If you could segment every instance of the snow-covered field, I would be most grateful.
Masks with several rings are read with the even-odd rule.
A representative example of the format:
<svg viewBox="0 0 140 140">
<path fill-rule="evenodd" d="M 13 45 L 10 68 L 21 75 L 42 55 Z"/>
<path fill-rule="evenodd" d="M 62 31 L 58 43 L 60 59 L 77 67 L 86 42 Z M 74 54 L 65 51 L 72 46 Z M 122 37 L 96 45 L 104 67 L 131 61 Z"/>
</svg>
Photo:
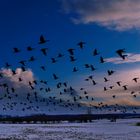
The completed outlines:
<svg viewBox="0 0 140 140">
<path fill-rule="evenodd" d="M 117 122 L 111 122 L 108 120 L 96 120 L 91 123 L 70 123 L 50 124 L 0 124 L 0 140 L 140 140 L 140 126 L 135 126 L 136 122 L 140 122 L 140 119 L 125 119 L 123 120 L 117 120 Z"/>
</svg>

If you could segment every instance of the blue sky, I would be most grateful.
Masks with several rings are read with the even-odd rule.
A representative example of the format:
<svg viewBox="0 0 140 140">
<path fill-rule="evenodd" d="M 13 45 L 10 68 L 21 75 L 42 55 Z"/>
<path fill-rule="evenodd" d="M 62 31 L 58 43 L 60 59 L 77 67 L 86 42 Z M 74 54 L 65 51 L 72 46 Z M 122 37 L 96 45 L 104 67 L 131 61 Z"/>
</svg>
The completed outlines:
<svg viewBox="0 0 140 140">
<path fill-rule="evenodd" d="M 139 48 L 140 42 L 140 23 L 138 13 L 140 13 L 139 2 L 135 0 L 135 3 L 129 0 L 119 1 L 121 0 L 115 1 L 111 0 L 106 3 L 102 0 L 87 0 L 86 2 L 83 0 L 39 0 L 20 0 L 22 1 L 14 0 L 13 1 L 7 0 L 0 2 L 0 19 L 1 17 L 0 28 L 1 33 L 0 42 L 0 51 L 1 61 L 0 59 L 1 72 L 6 74 L 5 79 L 9 76 L 9 80 L 13 82 L 13 78 L 11 75 L 10 69 L 20 69 L 19 61 L 22 60 L 28 60 L 33 55 L 37 60 L 33 63 L 27 63 L 27 75 L 29 74 L 31 79 L 43 80 L 47 80 L 50 86 L 53 90 L 51 94 L 59 98 L 58 94 L 60 91 L 56 89 L 55 85 L 59 82 L 63 82 L 67 81 L 78 93 L 78 95 L 84 96 L 79 89 L 83 86 L 89 93 L 89 97 L 95 97 L 96 101 L 92 103 L 88 100 L 82 100 L 81 102 L 86 105 L 90 103 L 96 105 L 102 101 L 105 103 L 112 104 L 117 103 L 123 105 L 135 105 L 139 106 L 139 93 L 138 83 L 132 83 L 132 77 L 139 77 L 140 47 Z M 69 54 L 67 50 L 70 48 L 75 48 L 75 57 L 77 61 L 73 63 L 69 62 Z M 116 50 L 126 48 L 127 59 L 123 61 L 116 53 Z M 93 75 L 98 84 L 94 87 L 88 83 L 84 81 L 89 75 Z M 124 91 L 122 87 L 116 87 L 115 82 L 119 80 L 124 81 L 123 85 L 127 84 L 130 88 L 128 91 Z M 51 64 L 51 58 L 56 57 L 59 53 L 64 54 L 64 58 L 60 58 L 56 64 Z M 97 68 L 97 71 L 93 72 L 84 68 L 85 63 L 91 64 Z M 43 35 L 46 39 L 50 40 L 47 44 L 38 45 L 40 35 Z M 110 94 L 102 94 L 104 86 L 110 86 L 114 85 L 115 89 L 107 91 Z M 48 48 L 48 52 L 47 56 L 43 56 L 39 50 L 44 47 Z M 76 44 L 81 41 L 86 42 L 84 49 L 82 51 Z M 114 76 L 110 77 L 107 76 L 107 70 L 112 70 L 116 71 Z M 57 82 L 52 79 L 52 73 L 56 73 L 60 79 Z M 92 54 L 95 48 L 100 51 L 100 55 L 95 57 Z M 19 54 L 13 54 L 13 48 L 18 47 L 21 51 Z M 104 76 L 110 78 L 110 83 L 106 85 L 103 80 Z M 25 48 L 30 46 L 36 49 L 32 52 L 27 52 Z M 12 65 L 9 70 L 4 69 L 6 61 L 7 62 Z M 107 62 L 100 64 L 99 59 L 101 55 Z M 118 97 L 115 102 L 111 96 L 116 92 Z M 132 90 L 135 90 L 137 98 L 135 98 L 130 94 Z M 48 71 L 44 72 L 39 68 L 44 65 Z M 76 67 L 80 70 L 76 73 L 72 72 L 73 67 Z M 24 88 L 28 87 L 27 83 L 28 76 L 24 75 L 26 83 Z M 23 75 L 20 70 L 17 77 Z M 72 98 L 64 95 L 63 99 Z M 2 104 L 3 106 L 7 102 L 6 98 Z M 23 91 L 23 87 L 19 90 L 17 91 L 19 92 Z M 14 85 L 18 84 L 15 79 Z"/>
</svg>

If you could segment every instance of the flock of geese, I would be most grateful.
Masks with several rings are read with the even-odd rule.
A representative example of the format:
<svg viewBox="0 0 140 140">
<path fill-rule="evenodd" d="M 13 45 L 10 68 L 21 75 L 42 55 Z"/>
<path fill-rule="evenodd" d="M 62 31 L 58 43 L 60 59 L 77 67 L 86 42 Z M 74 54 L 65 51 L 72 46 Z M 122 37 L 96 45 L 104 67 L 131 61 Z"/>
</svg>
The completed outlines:
<svg viewBox="0 0 140 140">
<path fill-rule="evenodd" d="M 16 111 L 16 107 L 20 108 L 22 111 L 26 111 L 26 110 L 30 111 L 32 110 L 38 112 L 43 109 L 42 108 L 39 104 L 39 103 L 44 104 L 47 108 L 48 106 L 48 111 L 52 111 L 57 109 L 57 106 L 63 107 L 71 110 L 71 111 L 77 108 L 81 108 L 83 105 L 81 101 L 86 100 L 87 104 L 89 101 L 89 106 L 94 108 L 97 109 L 102 110 L 106 108 L 110 111 L 112 110 L 115 111 L 120 110 L 124 113 L 127 112 L 127 108 L 124 106 L 120 106 L 119 104 L 115 104 L 113 108 L 109 108 L 109 105 L 102 103 L 104 102 L 99 102 L 97 106 L 92 106 L 90 103 L 95 101 L 94 97 L 91 97 L 88 93 L 86 89 L 82 87 L 79 90 L 84 94 L 82 95 L 76 91 L 74 87 L 72 87 L 69 83 L 65 81 L 61 81 L 59 76 L 55 73 L 52 74 L 52 80 L 54 80 L 56 84 L 55 88 L 58 90 L 54 91 L 52 90 L 54 89 L 50 87 L 48 82 L 47 80 L 43 80 L 35 79 L 32 81 L 28 81 L 28 85 L 29 91 L 23 95 L 21 96 L 24 96 L 25 100 L 18 100 L 20 93 L 17 92 L 16 87 L 13 87 L 4 81 L 5 76 L 1 70 L 0 75 L 0 88 L 3 93 L 1 93 L 0 97 L 0 101 L 5 100 L 7 100 L 2 103 L 2 107 L 3 111 L 7 111 L 11 110 Z M 46 40 L 44 36 L 42 34 L 39 39 L 38 44 L 41 47 L 39 51 L 44 56 L 48 56 L 48 48 L 44 47 L 50 40 Z M 21 60 L 18 62 L 23 73 L 27 71 L 28 67 L 27 68 L 27 63 L 34 62 L 36 61 L 36 56 L 35 58 L 32 54 L 28 60 Z M 75 61 L 78 61 L 75 55 L 75 52 L 76 48 L 70 48 L 66 50 L 69 55 L 68 55 L 70 63 L 72 62 L 74 65 Z M 105 59 L 100 55 L 99 51 L 95 48 L 92 53 L 93 57 L 99 56 L 99 61 L 101 64 L 106 63 L 106 59 Z M 124 62 L 127 57 L 125 53 L 125 49 L 120 49 L 115 52 Z M 57 63 L 58 59 L 64 58 L 66 54 L 58 53 L 57 57 L 51 58 L 50 59 L 52 64 L 53 64 Z M 84 79 L 84 81 L 89 82 L 91 82 L 94 87 L 98 84 L 94 79 L 93 75 L 89 75 L 88 77 Z M 16 70 L 12 69 L 12 65 L 7 62 L 6 62 L 4 67 L 7 69 L 11 69 L 13 77 L 17 75 Z M 123 84 L 122 81 L 116 81 L 116 85 L 119 87 L 123 88 L 124 92 L 128 90 L 128 85 Z M 96 68 L 91 64 L 86 63 L 88 64 L 84 64 L 84 68 L 86 69 L 90 69 L 92 71 L 96 71 Z M 75 45 L 79 47 L 79 48 L 83 50 L 86 46 L 86 42 L 81 41 Z M 18 48 L 14 47 L 13 51 L 14 55 L 19 54 L 23 51 Z M 104 86 L 103 88 L 103 92 L 106 92 L 114 88 L 114 86 L 110 86 L 108 87 Z M 36 48 L 29 46 L 26 49 L 26 51 L 30 52 L 31 55 Z M 108 76 L 112 76 L 115 72 L 114 70 L 107 70 L 107 74 Z M 74 66 L 72 69 L 73 74 L 78 72 L 78 68 Z M 43 71 L 47 71 L 46 67 L 44 65 L 40 66 L 41 72 Z M 22 83 L 24 79 L 24 76 L 23 78 L 19 76 L 18 79 L 18 83 Z M 134 77 L 132 80 L 136 83 L 138 82 L 139 78 L 140 77 Z M 132 96 L 135 98 L 138 96 L 135 93 L 135 91 L 131 91 Z M 110 81 L 108 77 L 104 77 L 104 82 L 106 83 Z M 47 96 L 42 97 L 41 98 L 40 93 L 44 93 L 44 91 Z M 116 97 L 115 93 L 111 95 L 114 100 Z M 134 107 L 132 112 L 136 113 L 136 107 Z M 52 92 L 57 92 L 53 96 L 51 94 Z M 65 97 L 65 96 L 69 95 L 69 98 Z M 17 98 L 17 100 L 13 99 Z"/>
</svg>

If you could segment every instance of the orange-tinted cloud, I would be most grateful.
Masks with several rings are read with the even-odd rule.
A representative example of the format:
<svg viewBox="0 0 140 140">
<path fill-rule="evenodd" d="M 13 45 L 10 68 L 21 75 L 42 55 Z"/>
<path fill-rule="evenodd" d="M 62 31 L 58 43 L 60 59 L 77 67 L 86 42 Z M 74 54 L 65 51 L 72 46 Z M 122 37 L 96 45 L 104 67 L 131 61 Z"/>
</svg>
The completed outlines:
<svg viewBox="0 0 140 140">
<path fill-rule="evenodd" d="M 140 62 L 140 54 L 126 53 L 127 56 L 125 60 L 122 60 L 122 58 L 118 57 L 107 58 L 106 61 L 106 62 L 111 63 L 118 64 L 131 63 Z"/>
</svg>

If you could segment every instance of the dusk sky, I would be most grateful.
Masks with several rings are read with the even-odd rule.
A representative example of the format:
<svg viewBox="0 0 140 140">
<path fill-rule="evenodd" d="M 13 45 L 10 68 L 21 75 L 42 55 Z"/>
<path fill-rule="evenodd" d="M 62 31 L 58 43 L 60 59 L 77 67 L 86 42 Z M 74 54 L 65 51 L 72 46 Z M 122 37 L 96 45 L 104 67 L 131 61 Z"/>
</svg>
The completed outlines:
<svg viewBox="0 0 140 140">
<path fill-rule="evenodd" d="M 13 114 L 37 112 L 38 113 L 52 113 L 56 114 L 73 112 L 71 113 L 87 112 L 83 108 L 90 105 L 97 106 L 101 103 L 111 105 L 120 104 L 118 105 L 140 106 L 140 34 L 140 1 L 138 0 L 86 0 L 11 0 L 5 0 L 0 2 L 0 55 L 1 57 L 0 62 L 1 72 L 3 76 L 0 80 L 1 85 L 7 82 L 10 94 L 5 97 L 6 89 L 1 86 L 0 103 L 2 107 L 0 111 L 3 114 L 13 113 Z M 53 97 L 52 102 L 58 102 L 61 98 L 66 105 L 68 100 L 75 105 L 79 104 L 83 106 L 82 110 L 75 107 L 61 107 L 58 103 L 55 107 L 52 105 L 47 105 L 40 101 L 44 99 L 48 100 L 49 97 Z M 49 83 L 45 86 L 42 84 L 34 85 L 35 91 L 31 91 L 29 86 L 29 82 L 35 81 L 45 80 Z M 125 49 L 127 57 L 124 61 L 115 51 L 119 49 Z M 76 61 L 70 63 L 70 55 L 68 51 L 69 48 L 73 48 Z M 22 72 L 20 61 L 25 59 L 26 67 L 26 71 Z M 43 44 L 39 44 L 41 34 L 47 40 L 51 40 Z M 56 86 L 59 82 L 63 83 L 66 82 L 68 86 L 64 87 L 64 85 L 58 90 Z M 85 68 L 85 64 L 93 65 L 97 70 L 93 71 L 89 68 Z M 28 103 L 26 100 L 26 95 L 30 92 L 32 103 Z M 47 48 L 47 54 L 45 57 L 39 50 L 43 48 Z M 33 94 L 36 90 L 38 94 L 38 102 L 35 101 Z M 83 50 L 77 44 L 81 41 L 85 42 Z M 96 48 L 100 54 L 96 56 L 93 56 L 93 52 Z M 107 70 L 111 70 L 116 71 L 110 76 L 108 76 Z M 37 59 L 33 62 L 28 61 L 32 55 Z M 14 53 L 12 48 L 17 48 L 21 51 L 18 53 Z M 51 88 L 51 92 L 46 94 L 45 90 L 47 87 Z M 28 46 L 30 46 L 35 49 L 31 51 L 26 51 Z M 54 73 L 60 78 L 55 81 L 53 78 Z M 94 75 L 92 80 L 84 81 L 91 75 Z M 104 57 L 105 63 L 100 63 L 100 57 Z M 70 87 L 74 88 L 73 95 L 70 94 Z M 59 53 L 65 55 L 61 58 L 57 57 Z M 56 63 L 52 63 L 51 57 L 56 59 Z M 16 75 L 12 76 L 12 70 L 16 70 Z M 121 86 L 117 85 L 116 81 L 121 81 Z M 96 85 L 91 84 L 93 79 L 97 83 Z M 5 64 L 7 63 L 11 65 L 10 67 L 6 68 Z M 104 82 L 104 76 L 110 81 Z M 74 66 L 79 71 L 73 72 Z M 41 66 L 45 66 L 45 71 L 40 68 Z M 15 89 L 15 93 L 12 93 L 11 88 Z M 132 78 L 138 78 L 136 83 Z M 124 85 L 128 85 L 126 90 L 124 90 Z M 77 100 L 75 103 L 73 100 L 74 96 Z M 65 94 L 64 92 L 64 88 L 68 90 Z M 18 93 L 18 98 L 13 95 Z M 23 81 L 19 82 L 19 76 Z M 12 99 L 7 99 L 9 95 Z M 108 90 L 104 91 L 105 86 Z M 82 99 L 78 100 L 81 95 Z M 114 86 L 111 90 L 110 86 Z M 85 90 L 88 94 L 84 94 Z M 62 91 L 62 95 L 58 94 Z M 111 97 L 115 94 L 115 98 Z M 87 95 L 89 99 L 85 99 Z M 31 109 L 27 109 L 30 105 Z M 3 108 L 7 108 L 3 112 Z M 44 88 L 41 91 L 40 88 Z M 14 104 L 15 101 L 17 105 Z"/>
</svg>

